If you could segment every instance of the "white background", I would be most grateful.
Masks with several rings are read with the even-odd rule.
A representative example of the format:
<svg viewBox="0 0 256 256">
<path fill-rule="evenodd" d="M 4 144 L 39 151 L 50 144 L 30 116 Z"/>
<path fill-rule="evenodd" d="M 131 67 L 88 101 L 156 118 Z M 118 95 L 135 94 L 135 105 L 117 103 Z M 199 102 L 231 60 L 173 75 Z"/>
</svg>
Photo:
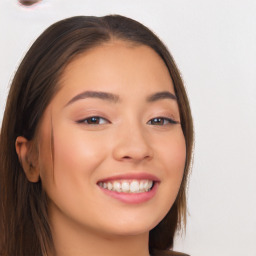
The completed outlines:
<svg viewBox="0 0 256 256">
<path fill-rule="evenodd" d="M 256 129 L 256 1 L 252 0 L 211 0 L 131 0 L 127 1 L 113 0 L 44 0 L 39 4 L 31 8 L 20 7 L 15 0 L 0 0 L 0 124 L 2 118 L 9 85 L 15 70 L 28 48 L 41 32 L 52 23 L 60 19 L 76 15 L 92 15 L 121 14 L 136 19 L 152 29 L 166 43 L 174 57 L 182 73 L 191 103 L 195 126 L 196 139 L 193 172 L 190 179 L 188 203 L 190 214 L 188 218 L 187 232 L 183 236 L 177 235 L 175 249 L 197 256 L 256 256 Z"/>
</svg>

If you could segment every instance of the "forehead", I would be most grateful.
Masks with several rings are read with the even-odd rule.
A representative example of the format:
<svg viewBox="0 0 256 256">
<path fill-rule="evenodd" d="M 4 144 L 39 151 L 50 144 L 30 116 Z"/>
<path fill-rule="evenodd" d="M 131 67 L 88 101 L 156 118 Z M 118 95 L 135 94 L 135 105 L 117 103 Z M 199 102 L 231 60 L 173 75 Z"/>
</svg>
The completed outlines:
<svg viewBox="0 0 256 256">
<path fill-rule="evenodd" d="M 59 93 L 67 96 L 71 96 L 81 92 L 83 90 L 96 90 L 110 92 L 114 92 L 121 95 L 125 93 L 127 95 L 131 94 L 136 95 L 141 95 L 146 93 L 150 94 L 159 91 L 167 91 L 174 92 L 173 84 L 168 70 L 164 62 L 158 54 L 154 50 L 147 46 L 143 45 L 132 45 L 129 43 L 121 41 L 114 41 L 93 48 L 81 54 L 69 63 L 65 69 L 60 80 L 61 89 Z"/>
</svg>

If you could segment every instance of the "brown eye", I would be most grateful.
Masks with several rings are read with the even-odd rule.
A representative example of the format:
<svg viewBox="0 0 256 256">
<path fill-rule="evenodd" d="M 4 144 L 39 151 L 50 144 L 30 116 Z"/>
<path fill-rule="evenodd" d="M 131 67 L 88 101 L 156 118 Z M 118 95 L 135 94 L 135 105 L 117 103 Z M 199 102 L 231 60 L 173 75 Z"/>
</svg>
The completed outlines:
<svg viewBox="0 0 256 256">
<path fill-rule="evenodd" d="M 164 119 L 162 118 L 155 118 L 150 121 L 151 123 L 151 125 L 163 125 L 164 123 Z"/>
<path fill-rule="evenodd" d="M 90 118 L 89 118 L 85 121 L 87 121 L 87 124 L 99 124 L 100 120 L 100 118 L 98 117 L 92 117 Z"/>
<path fill-rule="evenodd" d="M 176 124 L 177 122 L 172 119 L 168 118 L 161 117 L 157 117 L 152 119 L 148 122 L 148 124 L 153 125 L 163 125 L 172 124 Z"/>
<path fill-rule="evenodd" d="M 99 125 L 108 123 L 108 119 L 107 121 L 105 118 L 97 116 L 91 116 L 93 117 L 89 117 L 85 119 L 79 120 L 78 123 L 80 123 L 88 125 Z"/>
</svg>

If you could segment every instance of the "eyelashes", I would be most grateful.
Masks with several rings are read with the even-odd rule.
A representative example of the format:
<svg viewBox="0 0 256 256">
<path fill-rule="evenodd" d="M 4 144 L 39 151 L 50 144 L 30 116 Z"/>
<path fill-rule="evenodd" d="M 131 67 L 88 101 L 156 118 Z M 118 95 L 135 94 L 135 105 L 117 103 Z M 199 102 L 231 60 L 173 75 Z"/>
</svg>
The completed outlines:
<svg viewBox="0 0 256 256">
<path fill-rule="evenodd" d="M 77 121 L 77 123 L 81 124 L 90 125 L 100 125 L 112 123 L 110 121 L 105 118 L 104 118 L 100 116 L 93 116 L 83 119 Z M 150 125 L 162 126 L 167 125 L 178 124 L 179 122 L 174 120 L 174 119 L 169 118 L 165 117 L 156 117 L 151 119 L 146 123 Z"/>
<path fill-rule="evenodd" d="M 170 118 L 162 117 L 157 117 L 155 118 L 154 118 L 148 121 L 147 124 L 154 125 L 161 125 L 159 126 L 164 125 L 173 124 L 177 124 L 178 122 Z"/>
<path fill-rule="evenodd" d="M 99 116 L 91 116 L 93 117 L 89 117 L 78 121 L 76 122 L 79 123 L 89 125 L 100 125 L 110 123 L 107 119 Z"/>
</svg>

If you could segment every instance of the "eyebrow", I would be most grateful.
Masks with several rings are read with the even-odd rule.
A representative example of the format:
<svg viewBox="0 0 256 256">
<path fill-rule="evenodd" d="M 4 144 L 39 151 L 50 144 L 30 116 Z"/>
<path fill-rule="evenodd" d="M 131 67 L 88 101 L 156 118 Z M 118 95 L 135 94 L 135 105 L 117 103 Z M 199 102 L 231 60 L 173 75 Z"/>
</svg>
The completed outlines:
<svg viewBox="0 0 256 256">
<path fill-rule="evenodd" d="M 104 100 L 111 102 L 116 103 L 120 100 L 119 96 L 114 94 L 105 92 L 97 91 L 86 91 L 77 95 L 70 100 L 65 106 L 65 107 L 75 102 L 76 101 L 83 99 L 90 98 L 96 98 Z"/>
<path fill-rule="evenodd" d="M 118 95 L 106 92 L 96 91 L 85 91 L 73 97 L 65 106 L 65 107 L 79 100 L 89 98 L 95 98 L 107 101 L 114 103 L 116 103 L 120 101 L 120 97 Z M 146 101 L 149 102 L 153 102 L 164 99 L 168 99 L 177 100 L 176 96 L 172 93 L 168 91 L 164 91 L 162 92 L 158 92 L 151 95 L 147 97 Z"/>
<path fill-rule="evenodd" d="M 168 99 L 177 100 L 177 97 L 172 93 L 168 91 L 165 91 L 161 92 L 155 93 L 151 95 L 148 97 L 147 98 L 147 102 L 153 102 L 164 99 Z"/>
</svg>

